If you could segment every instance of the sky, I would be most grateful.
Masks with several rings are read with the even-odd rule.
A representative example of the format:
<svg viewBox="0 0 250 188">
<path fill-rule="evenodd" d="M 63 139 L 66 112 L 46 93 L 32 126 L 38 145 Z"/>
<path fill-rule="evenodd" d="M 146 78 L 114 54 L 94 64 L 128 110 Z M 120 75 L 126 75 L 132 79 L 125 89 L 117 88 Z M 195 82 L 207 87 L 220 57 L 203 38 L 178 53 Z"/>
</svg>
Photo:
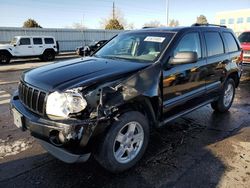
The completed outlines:
<svg viewBox="0 0 250 188">
<path fill-rule="evenodd" d="M 156 20 L 160 21 L 162 25 L 166 24 L 166 0 L 70 0 L 4 0 L 0 0 L 0 26 L 5 27 L 21 27 L 24 21 L 30 18 L 35 19 L 43 28 L 61 28 L 70 27 L 75 23 L 83 23 L 84 26 L 90 29 L 97 29 L 101 28 L 101 21 L 110 16 L 112 11 L 112 3 L 115 1 L 115 6 L 124 18 L 128 24 L 132 25 L 136 28 L 141 28 L 145 23 Z M 173 0 L 169 0 L 169 19 L 173 19 L 178 20 L 181 26 L 187 26 L 193 24 L 198 16 L 202 14 L 206 16 L 209 23 L 213 23 L 215 20 L 215 15 L 217 12 L 224 11 L 250 8 L 250 0 Z"/>
</svg>

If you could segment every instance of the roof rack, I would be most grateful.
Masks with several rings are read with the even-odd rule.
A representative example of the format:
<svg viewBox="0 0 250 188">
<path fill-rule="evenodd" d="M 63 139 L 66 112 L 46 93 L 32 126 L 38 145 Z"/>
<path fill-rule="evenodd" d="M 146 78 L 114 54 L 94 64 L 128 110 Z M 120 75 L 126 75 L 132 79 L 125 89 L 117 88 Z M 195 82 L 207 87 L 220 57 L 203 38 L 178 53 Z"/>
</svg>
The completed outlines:
<svg viewBox="0 0 250 188">
<path fill-rule="evenodd" d="M 192 26 L 213 26 L 226 28 L 228 27 L 224 25 L 210 24 L 206 23 L 208 24 L 202 24 L 196 23 L 191 25 Z"/>
<path fill-rule="evenodd" d="M 154 28 L 156 27 L 149 26 L 145 26 L 141 28 L 144 29 Z"/>
</svg>

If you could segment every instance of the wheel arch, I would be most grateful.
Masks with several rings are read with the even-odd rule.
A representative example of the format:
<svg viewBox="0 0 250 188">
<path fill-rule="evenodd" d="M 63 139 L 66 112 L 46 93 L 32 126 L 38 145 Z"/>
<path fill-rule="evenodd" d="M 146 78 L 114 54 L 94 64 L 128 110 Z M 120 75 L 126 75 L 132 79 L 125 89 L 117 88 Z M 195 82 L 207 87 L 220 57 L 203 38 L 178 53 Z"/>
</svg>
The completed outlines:
<svg viewBox="0 0 250 188">
<path fill-rule="evenodd" d="M 1 53 L 7 54 L 11 57 L 13 57 L 13 56 L 9 50 L 5 49 L 1 49 L 0 52 Z"/>
<path fill-rule="evenodd" d="M 52 51 L 56 54 L 55 50 L 52 48 L 46 48 L 43 52 L 42 54 L 44 54 L 44 53 L 49 51 L 50 53 Z"/>
<path fill-rule="evenodd" d="M 156 123 L 158 122 L 159 112 L 159 101 L 158 97 L 151 97 L 151 98 L 144 96 L 139 96 L 118 107 L 118 110 L 119 114 L 125 113 L 132 110 L 141 112 L 143 114 L 146 116 L 149 122 L 150 127 L 155 127 Z"/>
<path fill-rule="evenodd" d="M 230 73 L 229 73 L 226 80 L 230 78 L 234 80 L 235 84 L 236 89 L 239 85 L 240 80 L 240 76 L 239 76 L 238 72 L 232 72 Z"/>
</svg>

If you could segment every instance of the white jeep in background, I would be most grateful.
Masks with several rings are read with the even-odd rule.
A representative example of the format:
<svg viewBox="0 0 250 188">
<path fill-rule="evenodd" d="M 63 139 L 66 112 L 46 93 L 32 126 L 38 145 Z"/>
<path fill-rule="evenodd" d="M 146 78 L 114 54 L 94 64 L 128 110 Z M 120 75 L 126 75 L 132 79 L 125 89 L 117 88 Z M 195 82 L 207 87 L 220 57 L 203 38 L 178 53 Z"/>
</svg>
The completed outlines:
<svg viewBox="0 0 250 188">
<path fill-rule="evenodd" d="M 17 36 L 12 39 L 12 40 L 10 44 L 0 44 L 0 64 L 9 63 L 12 58 L 21 58 L 34 57 L 38 57 L 42 60 L 45 61 L 49 61 L 54 60 L 56 54 L 58 53 L 59 47 L 54 37 L 48 36 Z"/>
</svg>

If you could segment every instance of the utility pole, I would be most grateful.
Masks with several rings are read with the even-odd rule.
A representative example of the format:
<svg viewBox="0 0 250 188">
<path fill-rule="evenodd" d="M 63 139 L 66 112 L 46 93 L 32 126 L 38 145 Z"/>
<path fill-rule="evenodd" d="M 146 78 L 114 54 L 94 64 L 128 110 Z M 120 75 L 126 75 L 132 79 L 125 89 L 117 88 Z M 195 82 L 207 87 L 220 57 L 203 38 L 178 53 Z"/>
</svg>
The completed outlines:
<svg viewBox="0 0 250 188">
<path fill-rule="evenodd" d="M 86 44 L 85 38 L 84 25 L 84 14 L 83 12 L 83 17 L 81 25 L 82 35 L 83 39 L 82 42 L 82 46 L 85 46 Z"/>
<path fill-rule="evenodd" d="M 167 23 L 167 26 L 169 26 L 169 0 L 166 0 L 166 8 L 167 14 L 166 12 L 166 17 L 167 21 L 166 19 Z"/>
<path fill-rule="evenodd" d="M 113 6 L 112 13 L 113 21 L 115 18 L 115 2 L 113 2 Z"/>
</svg>

